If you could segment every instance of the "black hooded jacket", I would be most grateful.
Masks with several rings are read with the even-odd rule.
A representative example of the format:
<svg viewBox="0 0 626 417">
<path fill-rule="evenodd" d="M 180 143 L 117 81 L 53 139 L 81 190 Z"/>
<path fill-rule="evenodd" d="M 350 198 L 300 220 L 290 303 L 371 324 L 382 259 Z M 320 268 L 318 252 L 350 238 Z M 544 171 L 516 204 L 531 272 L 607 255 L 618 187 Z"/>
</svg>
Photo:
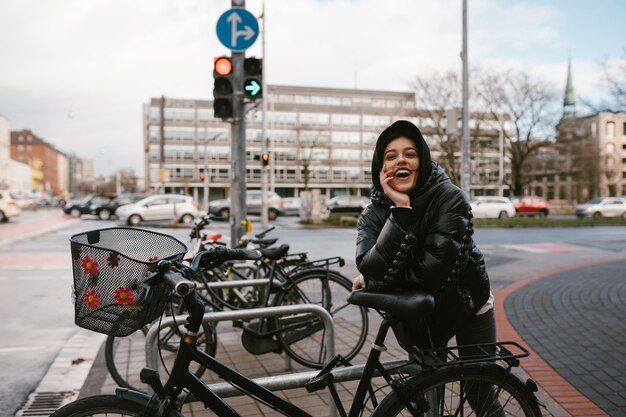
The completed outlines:
<svg viewBox="0 0 626 417">
<path fill-rule="evenodd" d="M 472 218 L 469 202 L 465 194 L 453 184 L 439 164 L 430 160 L 428 149 L 426 144 L 418 129 L 411 123 L 407 131 L 404 126 L 385 138 L 385 131 L 379 139 L 372 163 L 372 203 L 366 207 L 359 218 L 356 254 L 357 267 L 363 276 L 368 289 L 391 288 L 418 288 L 436 293 L 437 305 L 431 322 L 451 329 L 442 329 L 446 334 L 454 331 L 453 316 L 462 310 L 474 315 L 489 298 L 490 290 L 483 255 L 474 244 Z M 399 136 L 406 136 L 416 143 L 420 160 L 420 169 L 417 186 L 409 195 L 412 209 L 395 208 L 384 194 L 379 181 L 381 158 L 377 157 L 391 140 Z M 458 297 L 459 289 L 466 297 Z M 459 303 L 468 303 L 464 309 Z"/>
</svg>

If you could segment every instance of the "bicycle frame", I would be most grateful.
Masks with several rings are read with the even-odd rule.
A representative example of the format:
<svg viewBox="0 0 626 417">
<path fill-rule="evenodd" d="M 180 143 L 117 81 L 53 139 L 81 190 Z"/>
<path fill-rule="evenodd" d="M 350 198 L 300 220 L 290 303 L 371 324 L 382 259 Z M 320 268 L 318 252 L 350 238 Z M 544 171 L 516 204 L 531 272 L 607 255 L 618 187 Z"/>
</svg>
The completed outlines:
<svg viewBox="0 0 626 417">
<path fill-rule="evenodd" d="M 311 417 L 306 412 L 281 397 L 227 366 L 215 358 L 203 352 L 197 350 L 193 342 L 187 338 L 182 340 L 172 371 L 164 390 L 165 394 L 172 399 L 177 398 L 177 404 L 182 405 L 186 396 L 179 397 L 182 389 L 186 389 L 207 407 L 219 415 L 229 417 L 239 417 L 238 413 L 234 410 L 206 384 L 187 369 L 192 362 L 198 363 L 217 375 L 224 380 L 240 388 L 247 395 L 266 403 L 286 415 L 298 417 Z M 385 319 L 382 323 L 365 365 L 361 379 L 353 400 L 348 417 L 356 417 L 360 415 L 368 390 L 371 394 L 371 381 L 377 370 L 395 390 L 391 377 L 379 359 L 384 347 L 384 341 L 393 321 Z M 342 416 L 347 416 L 333 385 L 331 369 L 338 364 L 344 364 L 341 357 L 337 356 L 320 373 L 318 378 L 313 378 L 310 383 L 310 392 L 328 387 L 333 398 L 334 403 Z M 323 376 L 331 375 L 330 379 Z M 374 407 L 377 403 L 373 398 Z"/>
</svg>

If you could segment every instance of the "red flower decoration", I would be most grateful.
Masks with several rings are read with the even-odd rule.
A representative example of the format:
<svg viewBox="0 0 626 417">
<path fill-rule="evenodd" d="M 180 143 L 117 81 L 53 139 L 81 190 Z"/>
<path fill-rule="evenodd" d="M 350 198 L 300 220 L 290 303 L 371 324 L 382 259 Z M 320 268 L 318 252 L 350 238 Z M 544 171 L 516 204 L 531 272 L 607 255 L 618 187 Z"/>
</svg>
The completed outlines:
<svg viewBox="0 0 626 417">
<path fill-rule="evenodd" d="M 133 292 L 132 292 L 130 288 L 124 287 L 119 287 L 114 291 L 115 295 L 114 297 L 119 305 L 128 305 L 133 303 L 135 297 Z"/>
<path fill-rule="evenodd" d="M 89 290 L 85 293 L 84 297 L 84 301 L 87 306 L 93 309 L 97 308 L 100 304 L 101 296 L 97 294 L 95 290 Z"/>
<path fill-rule="evenodd" d="M 107 264 L 112 268 L 119 266 L 120 258 L 119 254 L 115 253 L 117 252 L 112 252 L 108 255 L 107 260 Z"/>
<path fill-rule="evenodd" d="M 81 259 L 81 264 L 85 274 L 94 276 L 93 275 L 97 274 L 98 270 L 98 263 L 95 259 L 88 256 L 85 256 L 85 257 Z"/>
<path fill-rule="evenodd" d="M 148 268 L 149 271 L 154 272 L 156 269 L 156 265 L 149 265 Z M 148 262 L 152 262 L 157 260 L 160 258 L 157 256 L 153 256 L 155 257 L 150 257 L 148 260 Z"/>
</svg>

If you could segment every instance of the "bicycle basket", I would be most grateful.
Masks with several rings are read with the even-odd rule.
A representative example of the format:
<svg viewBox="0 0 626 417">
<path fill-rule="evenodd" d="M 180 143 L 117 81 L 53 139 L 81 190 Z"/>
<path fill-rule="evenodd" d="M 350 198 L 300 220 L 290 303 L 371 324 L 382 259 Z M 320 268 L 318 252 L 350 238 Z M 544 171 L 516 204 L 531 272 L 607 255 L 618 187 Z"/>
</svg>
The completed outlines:
<svg viewBox="0 0 626 417">
<path fill-rule="evenodd" d="M 171 260 L 181 260 L 187 250 L 185 245 L 171 236 L 145 230 L 125 227 L 115 227 L 90 231 L 74 235 L 70 237 L 73 272 L 73 294 L 75 302 L 75 323 L 80 327 L 101 333 L 118 337 L 129 335 L 161 316 L 167 304 L 170 290 L 165 283 L 147 279 L 150 272 L 155 271 L 157 262 L 164 259 Z"/>
</svg>

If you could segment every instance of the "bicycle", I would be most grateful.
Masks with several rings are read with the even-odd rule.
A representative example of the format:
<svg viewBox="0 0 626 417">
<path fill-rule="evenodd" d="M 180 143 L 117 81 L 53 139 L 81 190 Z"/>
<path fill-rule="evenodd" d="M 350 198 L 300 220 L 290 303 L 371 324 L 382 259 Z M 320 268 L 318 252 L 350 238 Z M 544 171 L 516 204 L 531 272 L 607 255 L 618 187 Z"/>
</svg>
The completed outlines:
<svg viewBox="0 0 626 417">
<path fill-rule="evenodd" d="M 425 317 L 434 310 L 434 297 L 430 294 L 418 291 L 403 292 L 353 291 L 348 298 L 351 304 L 376 310 L 383 318 L 347 414 L 334 387 L 334 368 L 338 365 L 350 365 L 339 354 L 305 385 L 309 393 L 328 388 L 341 417 L 360 417 L 367 402 L 371 401 L 374 408 L 372 417 L 385 417 L 405 415 L 418 416 L 445 416 L 488 415 L 537 417 L 541 415 L 538 401 L 533 393 L 538 389 L 531 379 L 523 382 L 510 371 L 519 364 L 519 358 L 528 356 L 528 351 L 514 342 L 501 342 L 483 345 L 471 345 L 481 353 L 461 359 L 453 352 L 460 347 L 428 350 L 421 350 L 414 347 L 409 351 L 411 358 L 400 365 L 389 367 L 380 362 L 380 356 L 386 349 L 384 343 L 389 329 L 398 321 Z M 196 349 L 196 336 L 203 319 L 205 307 L 195 291 L 196 283 L 186 278 L 202 267 L 215 268 L 225 261 L 236 259 L 257 259 L 261 256 L 257 251 L 217 247 L 211 250 L 198 253 L 188 267 L 173 259 L 160 260 L 154 273 L 150 274 L 147 281 L 155 289 L 145 308 L 149 310 L 161 305 L 171 290 L 181 296 L 189 314 L 174 366 L 164 386 L 155 370 L 145 369 L 141 372 L 142 381 L 150 386 L 154 392 L 154 396 L 119 388 L 114 395 L 105 395 L 81 399 L 67 405 L 53 413 L 51 417 L 81 417 L 111 413 L 122 415 L 168 416 L 182 416 L 180 409 L 190 396 L 197 399 L 219 417 L 238 417 L 238 413 L 188 370 L 191 362 L 199 363 L 245 394 L 262 402 L 285 415 L 296 417 L 311 417 L 308 413 L 225 365 L 213 357 Z M 381 374 L 390 390 L 379 403 L 371 385 L 375 372 Z M 410 365 L 417 365 L 420 369 L 407 372 Z M 93 328 L 102 332 L 102 326 Z"/>
<path fill-rule="evenodd" d="M 358 354 L 365 342 L 368 330 L 368 314 L 366 309 L 348 305 L 344 300 L 352 289 L 350 279 L 328 268 L 334 262 L 340 262 L 341 258 L 289 265 L 286 271 L 281 262 L 289 247 L 285 245 L 278 248 L 259 249 L 264 257 L 256 261 L 257 269 L 270 270 L 265 280 L 251 280 L 244 270 L 223 265 L 219 268 L 201 268 L 190 277 L 198 282 L 200 296 L 209 310 L 237 309 L 294 304 L 319 304 L 332 313 L 336 323 L 338 342 L 337 350 L 350 360 Z M 263 318 L 244 323 L 240 321 L 233 323 L 244 330 L 241 337 L 243 346 L 252 354 L 279 353 L 283 352 L 298 363 L 308 367 L 321 368 L 326 349 L 324 342 L 324 328 L 318 318 L 309 313 L 275 319 Z M 108 371 L 117 385 L 135 390 L 142 390 L 138 372 L 145 364 L 145 356 L 136 354 L 130 358 L 130 352 L 143 352 L 147 325 L 141 331 L 124 338 L 108 335 L 105 346 L 105 359 Z M 165 369 L 171 368 L 175 357 L 175 340 L 178 336 L 177 328 L 166 328 L 158 349 Z M 217 347 L 216 324 L 204 325 L 202 334 L 208 335 L 201 345 L 206 352 L 214 357 Z M 236 282 L 259 285 L 229 288 L 227 294 L 220 285 L 229 285 Z M 205 370 L 198 366 L 196 373 L 200 377 Z M 345 335 L 355 335 L 359 337 L 348 339 Z M 140 348 L 133 348 L 137 344 Z"/>
</svg>

